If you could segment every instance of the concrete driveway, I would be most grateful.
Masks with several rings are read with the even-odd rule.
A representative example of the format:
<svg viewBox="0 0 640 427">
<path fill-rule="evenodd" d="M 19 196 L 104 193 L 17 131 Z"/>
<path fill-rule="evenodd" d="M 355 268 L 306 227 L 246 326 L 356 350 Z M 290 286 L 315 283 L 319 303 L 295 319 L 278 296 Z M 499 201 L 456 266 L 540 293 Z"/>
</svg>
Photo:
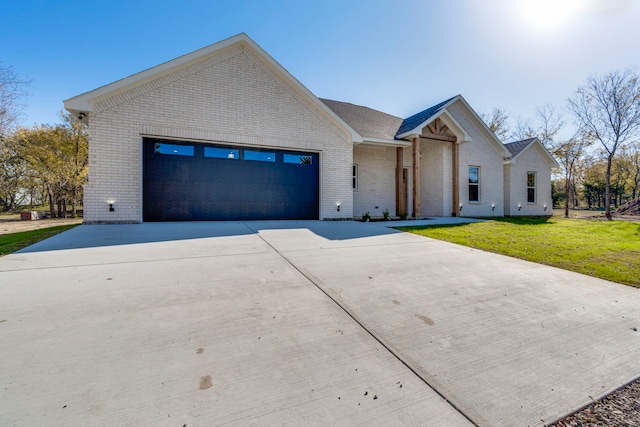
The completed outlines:
<svg viewBox="0 0 640 427">
<path fill-rule="evenodd" d="M 531 426 L 547 424 L 640 376 L 640 305 L 640 290 L 573 273 L 399 232 L 377 223 L 311 222 L 173 223 L 80 226 L 0 260 L 0 425 L 147 425 L 151 426 L 252 425 L 340 425 Z"/>
</svg>

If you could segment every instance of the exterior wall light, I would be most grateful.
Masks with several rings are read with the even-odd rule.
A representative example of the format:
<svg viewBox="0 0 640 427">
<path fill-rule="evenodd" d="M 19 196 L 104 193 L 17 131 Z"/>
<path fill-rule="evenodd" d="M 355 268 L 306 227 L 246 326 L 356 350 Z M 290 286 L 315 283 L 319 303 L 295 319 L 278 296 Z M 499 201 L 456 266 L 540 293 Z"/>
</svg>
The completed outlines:
<svg viewBox="0 0 640 427">
<path fill-rule="evenodd" d="M 340 202 L 336 202 L 337 211 L 338 211 L 339 213 L 341 204 Z"/>
<path fill-rule="evenodd" d="M 492 203 L 491 206 L 491 210 L 494 211 L 495 209 L 495 203 Z"/>
<path fill-rule="evenodd" d="M 461 212 L 463 208 L 463 204 L 461 203 L 459 206 L 459 211 Z"/>
<path fill-rule="evenodd" d="M 113 206 L 115 202 L 114 200 L 107 200 L 107 204 L 109 205 L 109 210 L 110 212 L 114 212 L 115 210 L 114 206 Z"/>
<path fill-rule="evenodd" d="M 547 209 L 547 205 L 545 204 L 542 206 L 544 207 L 544 211 L 548 210 Z"/>
<path fill-rule="evenodd" d="M 520 211 L 522 206 L 519 202 L 518 206 L 518 210 Z"/>
</svg>

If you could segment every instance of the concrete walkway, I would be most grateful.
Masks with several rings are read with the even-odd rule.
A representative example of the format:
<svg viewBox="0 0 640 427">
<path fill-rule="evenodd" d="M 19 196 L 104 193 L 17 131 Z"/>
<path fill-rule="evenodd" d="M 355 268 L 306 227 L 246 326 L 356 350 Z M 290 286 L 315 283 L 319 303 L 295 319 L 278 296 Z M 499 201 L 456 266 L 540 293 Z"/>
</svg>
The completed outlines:
<svg viewBox="0 0 640 427">
<path fill-rule="evenodd" d="M 379 425 L 488 426 L 543 425 L 640 376 L 640 318 L 640 292 L 634 288 L 392 230 L 379 223 L 310 222 L 180 223 L 81 226 L 0 260 L 0 425 L 258 425 Z"/>
</svg>

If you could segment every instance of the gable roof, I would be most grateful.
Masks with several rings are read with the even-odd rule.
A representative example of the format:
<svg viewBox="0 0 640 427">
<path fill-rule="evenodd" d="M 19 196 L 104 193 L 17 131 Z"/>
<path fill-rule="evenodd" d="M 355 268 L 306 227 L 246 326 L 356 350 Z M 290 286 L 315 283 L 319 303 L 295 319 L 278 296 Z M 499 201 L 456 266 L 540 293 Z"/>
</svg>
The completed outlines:
<svg viewBox="0 0 640 427">
<path fill-rule="evenodd" d="M 511 154 L 512 158 L 517 156 L 523 151 L 532 143 L 533 143 L 536 138 L 531 138 L 523 140 L 517 141 L 504 144 Z"/>
<path fill-rule="evenodd" d="M 468 142 L 472 141 L 472 137 L 465 128 L 460 125 L 454 116 L 448 109 L 458 102 L 462 108 L 467 111 L 478 124 L 478 126 L 484 129 L 488 137 L 488 141 L 493 145 L 497 153 L 504 157 L 508 157 L 509 153 L 504 145 L 488 127 L 475 111 L 460 94 L 453 97 L 418 113 L 404 120 L 403 124 L 396 135 L 396 138 L 406 138 L 414 134 L 421 135 L 423 127 L 437 118 L 441 118 L 454 134 L 457 134 L 459 142 Z"/>
<path fill-rule="evenodd" d="M 429 120 L 432 117 L 442 110 L 448 104 L 453 100 L 459 96 L 458 95 L 433 106 L 413 115 L 410 117 L 403 120 L 402 124 L 398 130 L 395 136 L 397 136 L 410 131 L 418 127 Z"/>
<path fill-rule="evenodd" d="M 320 100 L 364 138 L 393 140 L 398 130 L 404 119 L 373 109 L 349 103 L 319 98 Z"/>
<path fill-rule="evenodd" d="M 505 161 L 511 163 L 516 163 L 519 156 L 532 147 L 537 146 L 542 154 L 545 160 L 551 169 L 559 168 L 559 165 L 555 159 L 544 146 L 537 137 L 536 137 L 504 144 L 505 148 L 511 153 L 511 158 Z"/>
<path fill-rule="evenodd" d="M 148 82 L 184 68 L 211 55 L 217 54 L 224 49 L 234 45 L 243 45 L 251 50 L 255 54 L 266 61 L 274 71 L 291 84 L 294 89 L 307 98 L 339 126 L 345 129 L 353 142 L 362 142 L 362 137 L 294 77 L 246 34 L 242 33 L 161 64 L 85 93 L 68 99 L 64 101 L 65 109 L 77 115 L 83 114 L 86 118 L 86 113 L 93 111 L 94 105 L 100 101 L 141 86 Z"/>
</svg>

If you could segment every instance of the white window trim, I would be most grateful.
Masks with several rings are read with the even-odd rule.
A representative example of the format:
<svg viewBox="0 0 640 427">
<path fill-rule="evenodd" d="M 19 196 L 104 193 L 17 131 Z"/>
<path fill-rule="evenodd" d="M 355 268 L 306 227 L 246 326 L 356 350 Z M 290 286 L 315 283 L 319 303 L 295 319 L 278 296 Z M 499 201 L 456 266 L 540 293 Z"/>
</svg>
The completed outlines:
<svg viewBox="0 0 640 427">
<path fill-rule="evenodd" d="M 476 168 L 478 171 L 477 175 L 478 179 L 478 183 L 474 184 L 468 183 L 467 192 L 467 200 L 469 204 L 480 204 L 481 202 L 481 166 L 469 165 L 467 169 L 467 182 L 468 180 L 469 169 L 472 168 Z M 478 192 L 478 200 L 469 200 L 469 187 L 472 185 L 477 185 L 478 189 L 477 194 Z"/>
<path fill-rule="evenodd" d="M 538 204 L 537 203 L 537 172 L 533 171 L 527 171 L 526 182 L 526 190 L 527 204 L 532 205 Z M 529 201 L 528 193 L 530 188 L 533 188 L 534 192 L 534 201 L 532 202 Z M 529 187 L 529 174 L 533 174 L 534 178 L 534 183 L 533 187 Z"/>
<path fill-rule="evenodd" d="M 352 168 L 352 190 L 354 191 L 358 191 L 359 185 L 359 177 L 358 164 L 353 163 Z"/>
</svg>

